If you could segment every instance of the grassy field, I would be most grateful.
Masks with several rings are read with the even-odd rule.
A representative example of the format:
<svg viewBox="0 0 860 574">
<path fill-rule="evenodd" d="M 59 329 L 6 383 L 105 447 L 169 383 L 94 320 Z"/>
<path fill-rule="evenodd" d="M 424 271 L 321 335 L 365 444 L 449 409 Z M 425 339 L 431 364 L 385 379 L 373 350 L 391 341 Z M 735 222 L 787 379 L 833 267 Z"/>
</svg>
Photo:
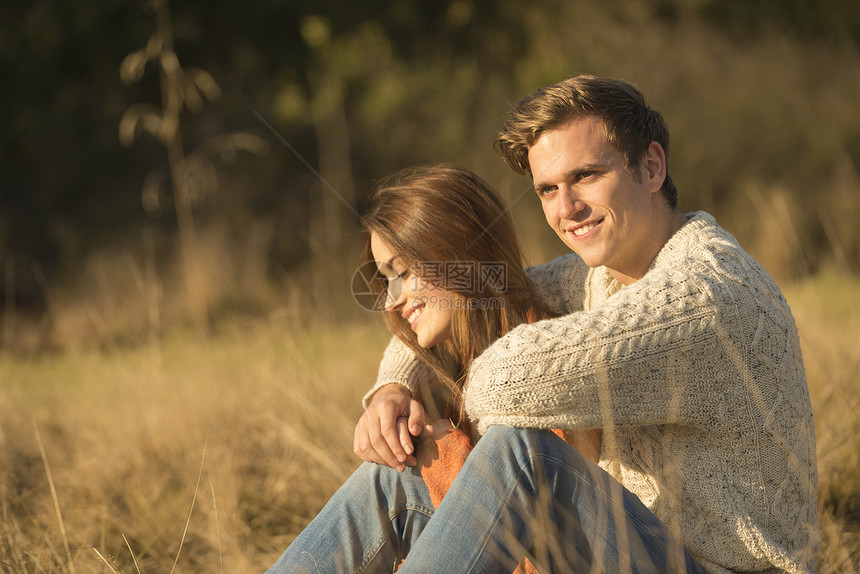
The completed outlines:
<svg viewBox="0 0 860 574">
<path fill-rule="evenodd" d="M 358 463 L 351 450 L 353 424 L 360 412 L 360 397 L 372 381 L 387 336 L 381 324 L 373 321 L 346 323 L 303 320 L 293 315 L 221 323 L 208 339 L 177 329 L 162 337 L 133 344 L 67 345 L 51 353 L 0 356 L 0 572 L 260 572 L 267 568 Z M 860 398 L 856 392 L 860 370 L 860 279 L 824 274 L 785 288 L 800 328 L 815 416 L 819 458 L 822 549 L 819 568 L 822 573 L 859 571 L 860 561 Z"/>
</svg>

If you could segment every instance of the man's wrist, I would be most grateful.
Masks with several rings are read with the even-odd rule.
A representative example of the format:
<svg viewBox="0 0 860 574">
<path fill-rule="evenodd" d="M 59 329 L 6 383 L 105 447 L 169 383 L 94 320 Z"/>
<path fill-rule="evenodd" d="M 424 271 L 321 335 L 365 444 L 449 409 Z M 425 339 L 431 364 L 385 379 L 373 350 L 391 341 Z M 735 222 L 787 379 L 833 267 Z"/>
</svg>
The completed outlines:
<svg viewBox="0 0 860 574">
<path fill-rule="evenodd" d="M 386 392 L 402 391 L 404 396 L 412 398 L 413 395 L 411 386 L 404 381 L 398 381 L 384 382 L 378 381 L 364 396 L 362 399 L 362 404 L 365 409 L 369 407 L 371 403 L 380 391 L 386 388 Z"/>
<path fill-rule="evenodd" d="M 369 397 L 370 401 L 374 400 L 378 395 L 393 394 L 398 394 L 411 397 L 412 395 L 411 391 L 404 385 L 400 383 L 392 382 L 393 383 L 388 383 L 381 386 Z"/>
</svg>

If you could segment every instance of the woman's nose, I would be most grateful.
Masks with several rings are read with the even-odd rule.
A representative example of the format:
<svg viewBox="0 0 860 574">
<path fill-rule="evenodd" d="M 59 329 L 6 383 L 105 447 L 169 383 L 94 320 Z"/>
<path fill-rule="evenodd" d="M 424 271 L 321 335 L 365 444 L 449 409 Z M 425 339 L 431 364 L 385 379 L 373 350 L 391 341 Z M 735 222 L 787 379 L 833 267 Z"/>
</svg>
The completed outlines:
<svg viewBox="0 0 860 574">
<path fill-rule="evenodd" d="M 385 294 L 386 298 L 385 305 L 385 311 L 392 311 L 402 306 L 406 300 L 403 290 L 402 280 L 398 279 L 390 281 Z"/>
</svg>

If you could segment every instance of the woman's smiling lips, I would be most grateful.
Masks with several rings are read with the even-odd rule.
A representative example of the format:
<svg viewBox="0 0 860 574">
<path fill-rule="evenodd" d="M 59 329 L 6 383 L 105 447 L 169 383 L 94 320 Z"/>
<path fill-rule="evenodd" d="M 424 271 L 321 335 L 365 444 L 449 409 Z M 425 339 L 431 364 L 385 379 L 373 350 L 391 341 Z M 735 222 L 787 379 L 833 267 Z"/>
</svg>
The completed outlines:
<svg viewBox="0 0 860 574">
<path fill-rule="evenodd" d="M 425 303 L 421 303 L 410 308 L 403 312 L 402 316 L 410 325 L 410 327 L 414 329 L 415 324 L 420 318 L 422 314 Z"/>
</svg>

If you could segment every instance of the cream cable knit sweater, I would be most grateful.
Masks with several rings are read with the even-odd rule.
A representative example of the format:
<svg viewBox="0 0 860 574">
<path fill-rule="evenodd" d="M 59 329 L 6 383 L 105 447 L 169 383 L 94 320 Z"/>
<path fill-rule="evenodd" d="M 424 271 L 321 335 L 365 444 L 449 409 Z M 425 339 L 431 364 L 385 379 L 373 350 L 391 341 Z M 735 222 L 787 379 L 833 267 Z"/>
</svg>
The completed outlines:
<svg viewBox="0 0 860 574">
<path fill-rule="evenodd" d="M 482 433 L 491 424 L 540 428 L 604 428 L 601 466 L 641 499 L 663 522 L 678 532 L 689 550 L 709 572 L 746 571 L 814 572 L 818 537 L 816 493 L 817 485 L 814 431 L 797 330 L 786 301 L 770 277 L 709 214 L 699 212 L 663 247 L 645 277 L 623 289 L 604 268 L 590 269 L 574 254 L 528 270 L 544 302 L 563 317 L 517 327 L 474 361 L 465 395 L 466 409 Z M 407 348 L 394 339 L 385 352 L 375 389 L 391 381 L 409 386 L 427 373 Z"/>
</svg>

